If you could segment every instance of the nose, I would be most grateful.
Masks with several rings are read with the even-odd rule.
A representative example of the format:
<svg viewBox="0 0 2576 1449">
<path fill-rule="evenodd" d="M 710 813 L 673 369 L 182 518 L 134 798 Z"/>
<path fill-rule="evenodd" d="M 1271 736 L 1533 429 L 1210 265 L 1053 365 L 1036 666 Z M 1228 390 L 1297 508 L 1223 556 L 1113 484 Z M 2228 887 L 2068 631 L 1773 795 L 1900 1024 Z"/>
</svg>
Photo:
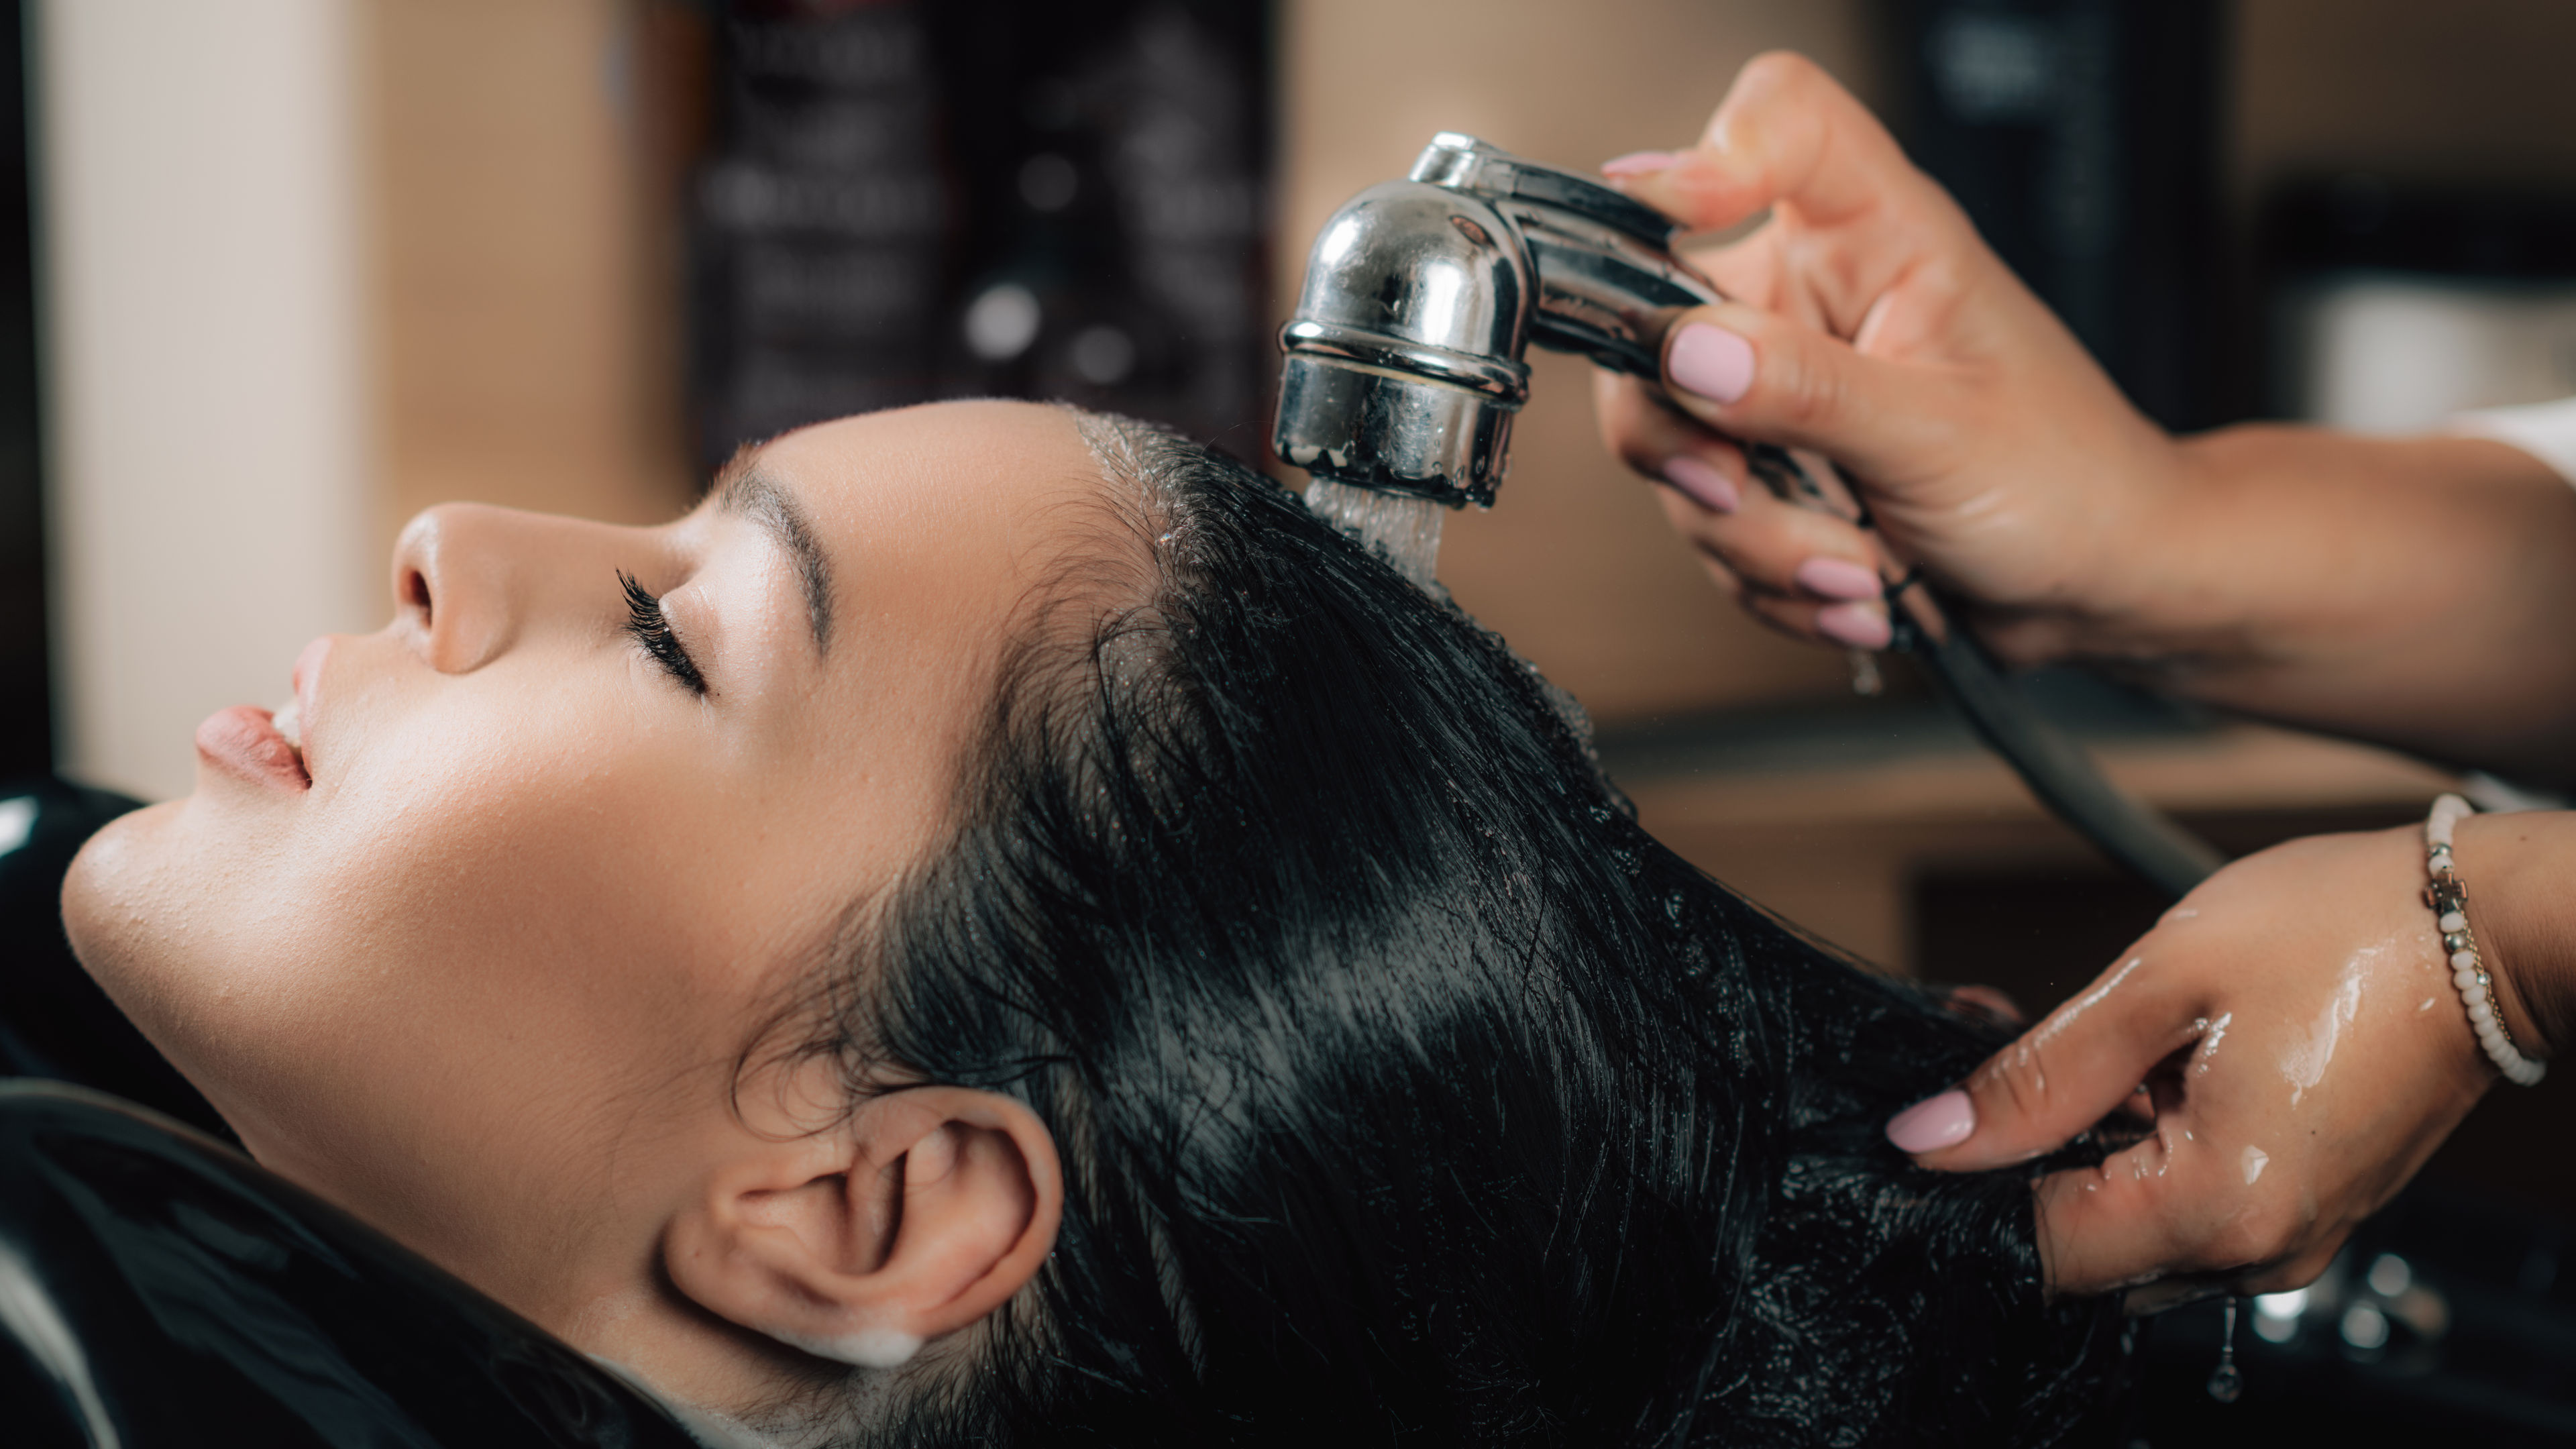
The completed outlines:
<svg viewBox="0 0 2576 1449">
<path fill-rule="evenodd" d="M 604 535 L 619 532 L 607 526 L 481 504 L 451 502 L 425 510 L 405 525 L 393 553 L 392 583 L 397 607 L 396 627 L 436 670 L 453 674 L 473 671 L 507 652 L 533 622 L 544 617 L 562 579 L 593 554 L 601 554 L 600 577 L 611 576 Z"/>
</svg>

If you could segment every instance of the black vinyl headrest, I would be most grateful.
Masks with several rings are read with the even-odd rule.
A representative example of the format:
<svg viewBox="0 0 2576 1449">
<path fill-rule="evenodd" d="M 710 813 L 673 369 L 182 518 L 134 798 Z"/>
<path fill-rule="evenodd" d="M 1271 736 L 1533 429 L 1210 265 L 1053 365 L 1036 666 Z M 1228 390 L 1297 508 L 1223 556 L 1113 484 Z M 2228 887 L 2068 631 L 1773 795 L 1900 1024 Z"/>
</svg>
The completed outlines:
<svg viewBox="0 0 2576 1449">
<path fill-rule="evenodd" d="M 564 1446 L 687 1449 L 695 1442 L 658 1407 L 566 1345 L 386 1237 L 200 1133 L 111 1097 L 54 1082 L 0 1081 L 0 1441 L 27 1449 L 146 1449 L 205 1445 Z"/>
</svg>

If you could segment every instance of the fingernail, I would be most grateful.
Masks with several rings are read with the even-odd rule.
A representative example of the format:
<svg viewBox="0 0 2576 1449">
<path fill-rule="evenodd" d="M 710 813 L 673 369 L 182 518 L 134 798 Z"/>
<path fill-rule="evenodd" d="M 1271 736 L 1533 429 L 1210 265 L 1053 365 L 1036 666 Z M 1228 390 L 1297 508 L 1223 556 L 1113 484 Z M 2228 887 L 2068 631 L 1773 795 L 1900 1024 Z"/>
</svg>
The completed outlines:
<svg viewBox="0 0 2576 1449">
<path fill-rule="evenodd" d="M 1720 514 L 1732 514 L 1740 505 L 1740 494 L 1735 484 L 1714 466 L 1696 457 L 1681 454 L 1667 461 L 1662 468 L 1662 478 L 1678 490 L 1704 507 Z"/>
<path fill-rule="evenodd" d="M 1828 557 L 1814 557 L 1805 561 L 1794 571 L 1793 580 L 1801 587 L 1821 597 L 1837 600 L 1877 599 L 1882 593 L 1882 583 L 1875 571 L 1864 565 L 1852 561 Z"/>
<path fill-rule="evenodd" d="M 1972 1100 L 1964 1091 L 1953 1089 L 1916 1104 L 1891 1119 L 1886 1130 L 1889 1140 L 1903 1152 L 1918 1154 L 1943 1148 L 1965 1140 L 1975 1130 L 1975 1112 Z"/>
<path fill-rule="evenodd" d="M 1892 640 L 1892 627 L 1887 619 L 1868 604 L 1860 602 L 1844 602 L 1830 605 L 1820 610 L 1815 619 L 1815 626 L 1818 632 L 1835 641 L 1852 647 L 1873 650 L 1886 648 Z"/>
<path fill-rule="evenodd" d="M 1604 176 L 1618 178 L 1647 174 L 1669 169 L 1678 159 L 1675 152 L 1648 150 L 1628 153 L 1602 163 L 1599 169 Z"/>
<path fill-rule="evenodd" d="M 1711 324 L 1693 323 L 1683 328 L 1668 353 L 1667 367 L 1674 383 L 1688 391 L 1720 403 L 1734 403 L 1748 391 L 1754 379 L 1755 355 L 1751 344 L 1742 336 Z"/>
</svg>

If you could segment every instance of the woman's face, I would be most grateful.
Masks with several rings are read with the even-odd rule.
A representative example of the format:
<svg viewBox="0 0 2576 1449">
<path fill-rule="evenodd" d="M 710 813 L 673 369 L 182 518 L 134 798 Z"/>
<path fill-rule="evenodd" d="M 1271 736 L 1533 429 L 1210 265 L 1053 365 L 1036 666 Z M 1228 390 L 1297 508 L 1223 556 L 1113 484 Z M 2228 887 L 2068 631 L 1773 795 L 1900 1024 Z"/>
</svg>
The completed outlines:
<svg viewBox="0 0 2576 1449">
<path fill-rule="evenodd" d="M 294 664 L 300 762 L 256 710 L 226 711 L 200 729 L 197 793 L 119 820 L 82 852 L 66 891 L 67 919 L 83 962 L 271 1166 L 337 1200 L 528 1312 L 579 1293 L 548 1276 L 580 1256 L 575 1236 L 625 1194 L 653 1192 L 644 1163 L 721 1114 L 745 1043 L 852 910 L 890 884 L 937 839 L 962 752 L 989 698 L 996 647 L 1104 484 L 1068 417 L 1043 406 L 972 402 L 845 419 L 773 441 L 690 516 L 660 528 L 623 528 L 461 504 L 430 511 L 409 526 L 393 560 L 398 616 L 379 633 L 316 640 Z M 667 635 L 639 623 L 620 571 L 658 600 Z"/>
</svg>

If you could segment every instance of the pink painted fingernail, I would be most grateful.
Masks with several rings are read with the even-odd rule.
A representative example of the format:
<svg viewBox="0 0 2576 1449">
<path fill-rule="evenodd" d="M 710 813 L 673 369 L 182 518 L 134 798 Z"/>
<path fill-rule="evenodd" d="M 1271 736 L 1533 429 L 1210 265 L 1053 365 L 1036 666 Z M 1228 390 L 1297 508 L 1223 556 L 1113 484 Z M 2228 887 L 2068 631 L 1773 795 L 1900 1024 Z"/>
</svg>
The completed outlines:
<svg viewBox="0 0 2576 1449">
<path fill-rule="evenodd" d="M 1869 604 L 1861 602 L 1845 602 L 1830 605 L 1820 610 L 1814 621 L 1818 632 L 1835 641 L 1856 648 L 1875 650 L 1886 648 L 1892 641 L 1892 627 L 1887 619 Z"/>
<path fill-rule="evenodd" d="M 1853 561 L 1828 557 L 1814 557 L 1805 561 L 1794 571 L 1793 580 L 1801 587 L 1823 598 L 1838 600 L 1876 599 L 1882 593 L 1882 584 L 1874 570 Z"/>
<path fill-rule="evenodd" d="M 1916 1104 L 1894 1117 L 1886 1127 L 1887 1138 L 1899 1149 L 1912 1155 L 1932 1151 L 1962 1142 L 1973 1133 L 1976 1123 L 1974 1104 L 1966 1092 L 1954 1089 Z"/>
<path fill-rule="evenodd" d="M 1708 323 L 1694 323 L 1682 328 L 1668 352 L 1667 367 L 1672 381 L 1685 390 L 1720 403 L 1732 403 L 1743 397 L 1754 381 L 1756 355 L 1750 342 L 1740 335 Z"/>
<path fill-rule="evenodd" d="M 1649 174 L 1671 168 L 1678 158 L 1675 152 L 1648 150 L 1628 153 L 1602 163 L 1599 169 L 1604 176 L 1618 178 Z"/>
<path fill-rule="evenodd" d="M 1663 479 L 1679 491 L 1709 510 L 1722 514 L 1732 514 L 1740 505 L 1740 495 L 1736 485 L 1717 468 L 1703 460 L 1689 455 L 1679 455 L 1667 461 L 1661 470 Z"/>
</svg>

